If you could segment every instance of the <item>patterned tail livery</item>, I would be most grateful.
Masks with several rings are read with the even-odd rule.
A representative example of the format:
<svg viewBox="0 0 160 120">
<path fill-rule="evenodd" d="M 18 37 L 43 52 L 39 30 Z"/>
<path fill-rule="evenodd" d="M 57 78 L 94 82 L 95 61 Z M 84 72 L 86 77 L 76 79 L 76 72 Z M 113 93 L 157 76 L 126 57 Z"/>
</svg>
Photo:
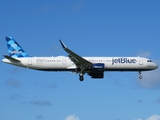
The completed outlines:
<svg viewBox="0 0 160 120">
<path fill-rule="evenodd" d="M 29 57 L 29 56 L 21 47 L 14 39 L 15 38 L 10 37 L 6 37 L 7 44 L 9 55 L 10 56 L 14 58 L 23 57 Z"/>
</svg>

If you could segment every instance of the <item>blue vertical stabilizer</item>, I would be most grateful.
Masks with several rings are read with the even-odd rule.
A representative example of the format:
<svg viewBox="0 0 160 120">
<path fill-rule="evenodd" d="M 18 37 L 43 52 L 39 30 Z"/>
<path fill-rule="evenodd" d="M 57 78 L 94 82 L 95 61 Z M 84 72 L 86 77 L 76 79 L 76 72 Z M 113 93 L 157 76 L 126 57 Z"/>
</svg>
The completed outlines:
<svg viewBox="0 0 160 120">
<path fill-rule="evenodd" d="M 25 57 L 29 57 L 29 56 L 21 47 L 14 39 L 15 38 L 10 37 L 6 37 L 7 44 L 9 55 L 10 56 L 14 58 Z"/>
</svg>

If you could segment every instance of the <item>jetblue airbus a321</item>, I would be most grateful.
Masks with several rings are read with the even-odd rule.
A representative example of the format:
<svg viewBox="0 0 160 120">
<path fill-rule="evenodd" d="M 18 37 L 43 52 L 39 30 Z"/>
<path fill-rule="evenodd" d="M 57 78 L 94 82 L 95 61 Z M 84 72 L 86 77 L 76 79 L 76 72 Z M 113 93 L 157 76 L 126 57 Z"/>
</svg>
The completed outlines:
<svg viewBox="0 0 160 120">
<path fill-rule="evenodd" d="M 63 56 L 51 57 L 35 57 L 29 56 L 15 40 L 11 37 L 6 37 L 7 44 L 9 55 L 4 55 L 5 59 L 1 60 L 5 63 L 11 64 L 13 65 L 22 67 L 36 70 L 49 71 L 69 71 L 80 74 L 79 75 L 79 80 L 82 81 L 84 80 L 84 76 L 85 72 L 87 74 L 93 78 L 104 78 L 104 72 L 107 71 L 135 71 L 139 72 L 139 78 L 142 79 L 141 71 L 146 71 L 153 70 L 158 68 L 158 65 L 151 61 L 150 59 L 142 57 L 82 57 L 74 52 L 67 48 L 64 43 L 60 40 L 60 42 L 64 50 L 68 53 L 68 57 Z"/>
</svg>

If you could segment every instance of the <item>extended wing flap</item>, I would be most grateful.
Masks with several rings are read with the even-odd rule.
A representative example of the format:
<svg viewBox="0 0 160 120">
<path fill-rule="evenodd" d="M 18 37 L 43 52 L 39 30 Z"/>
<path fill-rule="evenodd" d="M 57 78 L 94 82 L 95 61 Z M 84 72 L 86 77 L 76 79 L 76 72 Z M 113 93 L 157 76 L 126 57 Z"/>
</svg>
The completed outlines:
<svg viewBox="0 0 160 120">
<path fill-rule="evenodd" d="M 7 55 L 3 55 L 5 58 L 11 61 L 16 62 L 21 62 L 21 61 L 16 59 L 16 58 L 11 57 Z"/>
</svg>

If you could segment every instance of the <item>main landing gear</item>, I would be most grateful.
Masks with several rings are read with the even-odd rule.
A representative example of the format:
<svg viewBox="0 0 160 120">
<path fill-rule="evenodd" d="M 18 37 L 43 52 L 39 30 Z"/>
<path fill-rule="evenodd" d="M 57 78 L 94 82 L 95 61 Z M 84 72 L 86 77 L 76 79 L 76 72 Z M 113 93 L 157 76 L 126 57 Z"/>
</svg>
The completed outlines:
<svg viewBox="0 0 160 120">
<path fill-rule="evenodd" d="M 142 79 L 143 77 L 141 73 L 141 71 L 139 71 L 139 79 Z"/>
<path fill-rule="evenodd" d="M 79 75 L 79 80 L 82 81 L 84 80 L 84 76 L 83 78 L 84 73 L 80 72 Z"/>
</svg>

